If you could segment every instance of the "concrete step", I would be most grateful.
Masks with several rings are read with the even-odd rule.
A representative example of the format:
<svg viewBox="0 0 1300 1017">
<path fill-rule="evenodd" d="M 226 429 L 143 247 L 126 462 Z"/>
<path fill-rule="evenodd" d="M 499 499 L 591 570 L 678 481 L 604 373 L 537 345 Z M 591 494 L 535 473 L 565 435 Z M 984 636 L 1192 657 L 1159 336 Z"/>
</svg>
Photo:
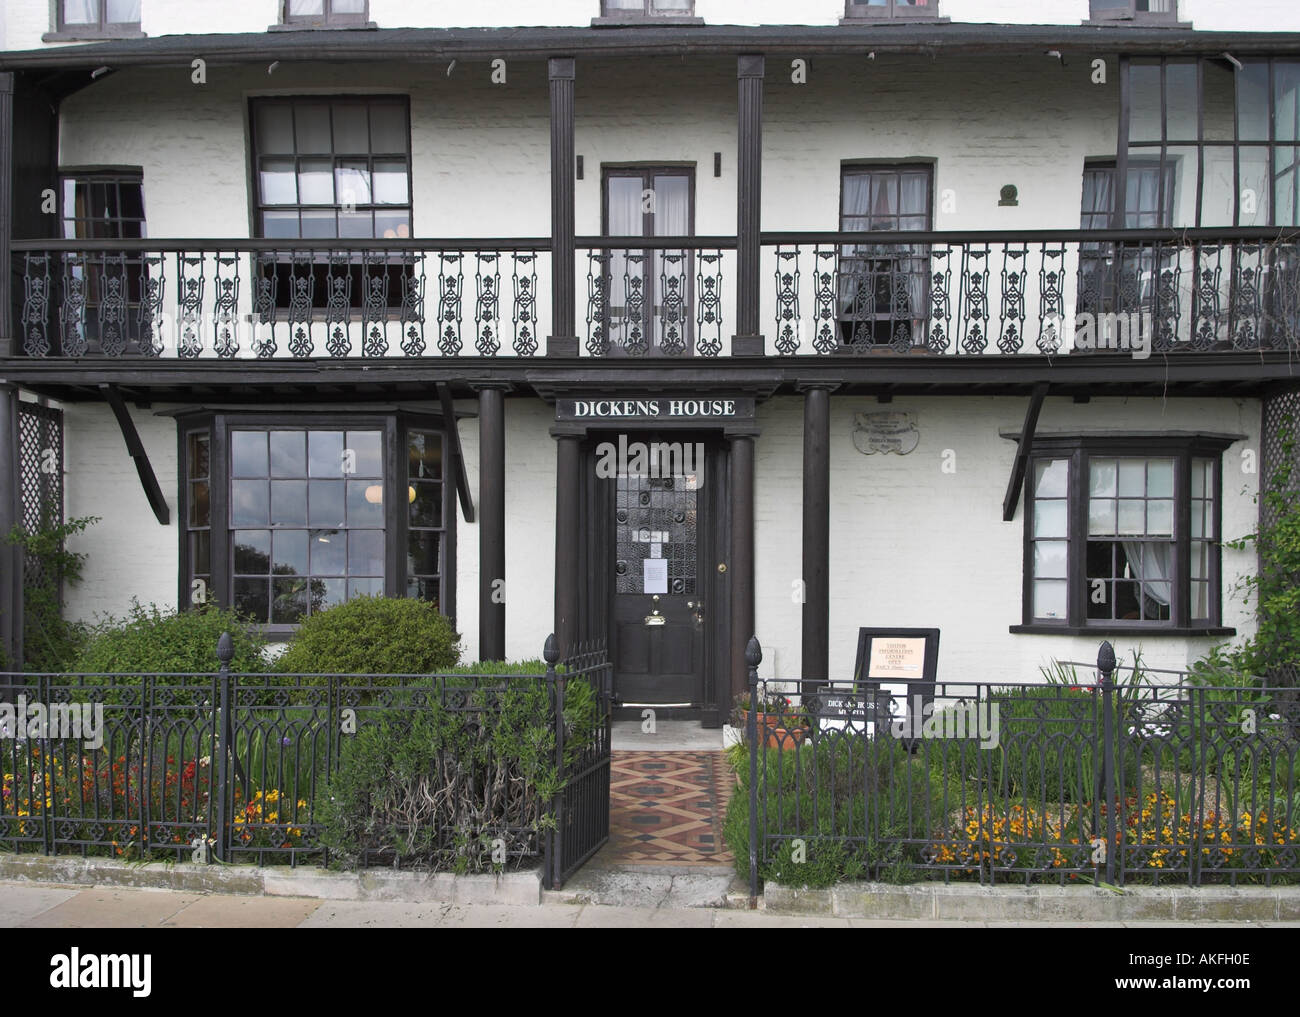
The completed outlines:
<svg viewBox="0 0 1300 1017">
<path fill-rule="evenodd" d="M 680 908 L 733 908 L 748 905 L 748 889 L 736 880 L 735 870 L 731 866 L 607 865 L 588 863 L 561 889 L 542 892 L 543 904 L 591 904 L 622 907 Z"/>
</svg>

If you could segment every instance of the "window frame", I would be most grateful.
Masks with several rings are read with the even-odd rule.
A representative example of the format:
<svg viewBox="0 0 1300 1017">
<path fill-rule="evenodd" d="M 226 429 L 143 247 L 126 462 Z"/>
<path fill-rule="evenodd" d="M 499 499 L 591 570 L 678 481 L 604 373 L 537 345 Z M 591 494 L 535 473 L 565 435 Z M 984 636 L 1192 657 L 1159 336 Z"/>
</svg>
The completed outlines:
<svg viewBox="0 0 1300 1017">
<path fill-rule="evenodd" d="M 69 24 L 65 22 L 65 0 L 50 0 L 51 12 L 50 22 L 51 30 L 42 36 L 42 41 L 67 41 L 139 38 L 145 37 L 141 21 L 131 22 L 106 22 L 107 6 L 106 0 L 99 0 L 99 20 L 97 24 Z"/>
<path fill-rule="evenodd" d="M 1094 0 L 1089 0 L 1089 12 L 1086 24 L 1105 25 L 1118 23 L 1128 25 L 1152 26 L 1188 27 L 1189 23 L 1179 21 L 1179 0 L 1172 0 L 1173 11 L 1167 12 L 1137 11 L 1137 0 L 1127 0 L 1127 7 L 1122 8 L 1118 7 L 1106 8 L 1101 11 L 1094 10 L 1093 4 Z"/>
<path fill-rule="evenodd" d="M 655 0 L 641 0 L 642 6 L 641 10 L 609 9 L 608 0 L 601 0 L 599 16 L 593 20 L 593 24 L 626 24 L 630 23 L 679 24 L 703 24 L 703 19 L 696 14 L 696 0 L 690 0 L 690 9 L 686 11 L 675 10 L 670 12 L 654 13 Z"/>
<path fill-rule="evenodd" d="M 451 458 L 453 444 L 450 429 L 457 425 L 436 412 L 410 410 L 378 411 L 359 405 L 354 410 L 327 414 L 316 411 L 261 413 L 251 410 L 192 409 L 177 414 L 179 551 L 178 602 L 184 610 L 196 605 L 191 596 L 190 532 L 190 512 L 188 443 L 192 434 L 206 432 L 209 437 L 209 516 L 211 577 L 207 601 L 228 608 L 234 605 L 234 545 L 230 523 L 231 437 L 232 430 L 377 430 L 382 433 L 383 447 L 385 512 L 384 595 L 388 597 L 407 598 L 407 557 L 410 515 L 408 509 L 409 463 L 406 451 L 407 434 L 412 431 L 432 431 L 442 435 L 442 537 L 438 609 L 455 624 L 458 502 Z M 298 625 L 254 623 L 273 640 L 293 635 Z"/>
<path fill-rule="evenodd" d="M 319 15 L 290 15 L 290 0 L 280 0 L 280 27 L 292 29 L 314 29 L 365 28 L 374 27 L 374 23 L 370 21 L 370 0 L 365 0 L 365 10 L 360 13 L 334 13 L 333 8 L 334 0 L 323 0 L 323 13 Z"/>
<path fill-rule="evenodd" d="M 1188 636 L 1232 636 L 1236 629 L 1222 625 L 1222 561 L 1223 453 L 1235 442 L 1246 439 L 1244 435 L 1185 433 L 1149 434 L 1083 434 L 1035 436 L 1029 453 L 1023 491 L 1022 554 L 1022 620 L 1009 631 L 1046 634 L 1083 635 L 1120 631 L 1153 635 Z M 1169 621 L 1087 618 L 1087 567 L 1090 458 L 1171 458 L 1175 460 L 1172 589 Z M 1035 467 L 1039 461 L 1068 460 L 1067 509 L 1066 617 L 1060 620 L 1035 617 L 1033 596 L 1034 570 Z M 1210 459 L 1213 464 L 1213 538 L 1209 540 L 1209 618 L 1190 618 L 1192 537 L 1190 533 L 1191 465 L 1197 459 Z"/>
<path fill-rule="evenodd" d="M 845 0 L 845 13 L 840 24 L 858 24 L 879 22 L 885 20 L 918 21 L 945 21 L 950 20 L 942 15 L 940 8 L 942 0 L 935 0 L 919 12 L 916 5 L 900 4 L 898 0 L 886 0 L 885 4 L 870 4 L 856 0 Z"/>
</svg>

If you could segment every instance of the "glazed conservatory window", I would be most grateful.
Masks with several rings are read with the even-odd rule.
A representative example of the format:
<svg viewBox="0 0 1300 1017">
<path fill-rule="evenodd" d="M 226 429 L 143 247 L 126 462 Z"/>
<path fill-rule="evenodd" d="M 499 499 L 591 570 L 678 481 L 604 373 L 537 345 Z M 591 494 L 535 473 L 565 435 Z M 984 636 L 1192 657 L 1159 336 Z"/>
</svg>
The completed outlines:
<svg viewBox="0 0 1300 1017">
<path fill-rule="evenodd" d="M 284 23 L 306 27 L 361 26 L 368 22 L 368 0 L 285 0 Z"/>
<path fill-rule="evenodd" d="M 57 7 L 56 29 L 58 33 L 83 37 L 139 34 L 141 18 L 141 0 L 59 0 Z"/>
<path fill-rule="evenodd" d="M 1036 442 L 1032 468 L 1027 476 L 1025 556 L 1026 580 L 1025 624 L 1040 627 L 1097 627 L 1210 628 L 1220 625 L 1219 524 L 1220 456 L 1229 439 L 1172 437 L 1162 439 L 1110 438 L 1052 439 Z M 1151 454 L 1141 454 L 1144 445 L 1154 445 Z"/>
<path fill-rule="evenodd" d="M 935 18 L 939 16 L 939 0 L 847 0 L 846 13 L 846 20 L 855 20 L 873 18 L 911 18 L 916 19 Z"/>
</svg>

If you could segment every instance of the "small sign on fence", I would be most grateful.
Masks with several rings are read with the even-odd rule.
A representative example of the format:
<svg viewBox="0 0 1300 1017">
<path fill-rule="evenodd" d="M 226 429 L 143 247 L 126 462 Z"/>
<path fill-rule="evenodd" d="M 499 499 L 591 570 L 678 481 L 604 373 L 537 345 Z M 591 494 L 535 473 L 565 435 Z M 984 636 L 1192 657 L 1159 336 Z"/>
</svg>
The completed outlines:
<svg viewBox="0 0 1300 1017">
<path fill-rule="evenodd" d="M 860 631 L 853 680 L 858 699 L 880 705 L 868 719 L 887 726 L 902 721 L 904 731 L 917 730 L 911 722 L 918 709 L 933 700 L 936 678 L 940 630 L 936 628 L 885 628 L 861 627 Z"/>
</svg>

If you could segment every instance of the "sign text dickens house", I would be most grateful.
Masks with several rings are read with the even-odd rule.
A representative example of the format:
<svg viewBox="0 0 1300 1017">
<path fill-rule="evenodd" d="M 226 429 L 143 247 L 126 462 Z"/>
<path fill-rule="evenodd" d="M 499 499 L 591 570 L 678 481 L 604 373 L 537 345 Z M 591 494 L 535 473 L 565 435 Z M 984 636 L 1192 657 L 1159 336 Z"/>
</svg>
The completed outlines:
<svg viewBox="0 0 1300 1017">
<path fill-rule="evenodd" d="M 716 417 L 734 417 L 737 413 L 737 399 L 656 398 L 652 399 L 619 399 L 572 400 L 571 412 L 574 419 L 593 418 L 613 418 L 624 417 L 646 419 L 687 419 Z"/>
</svg>

